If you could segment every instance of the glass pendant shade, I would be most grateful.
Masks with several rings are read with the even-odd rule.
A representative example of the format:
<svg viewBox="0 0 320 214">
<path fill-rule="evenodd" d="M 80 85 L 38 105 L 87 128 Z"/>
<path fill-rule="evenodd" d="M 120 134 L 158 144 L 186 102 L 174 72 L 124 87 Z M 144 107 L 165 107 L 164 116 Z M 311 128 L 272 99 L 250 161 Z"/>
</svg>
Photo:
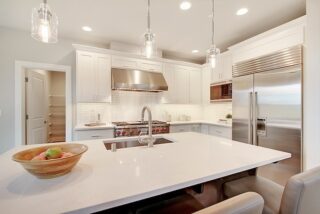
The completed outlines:
<svg viewBox="0 0 320 214">
<path fill-rule="evenodd" d="M 219 49 L 214 46 L 216 45 L 212 45 L 210 48 L 210 49 L 207 50 L 207 55 L 206 60 L 208 64 L 209 64 L 211 68 L 215 68 L 216 66 L 217 55 L 221 54 L 220 53 L 220 50 Z"/>
<path fill-rule="evenodd" d="M 157 50 L 156 51 L 155 40 L 155 34 L 151 33 L 152 32 L 147 32 L 146 34 L 145 32 L 144 38 L 145 42 L 144 40 L 144 49 L 143 53 L 146 57 L 147 58 L 151 58 L 155 56 L 156 56 Z"/>
<path fill-rule="evenodd" d="M 58 37 L 58 21 L 57 17 L 50 9 L 48 5 L 44 2 L 45 3 L 41 3 L 39 8 L 34 8 L 32 12 L 32 25 L 31 34 L 32 38 L 33 38 L 44 43 L 56 43 L 58 40 L 57 35 Z"/>
</svg>

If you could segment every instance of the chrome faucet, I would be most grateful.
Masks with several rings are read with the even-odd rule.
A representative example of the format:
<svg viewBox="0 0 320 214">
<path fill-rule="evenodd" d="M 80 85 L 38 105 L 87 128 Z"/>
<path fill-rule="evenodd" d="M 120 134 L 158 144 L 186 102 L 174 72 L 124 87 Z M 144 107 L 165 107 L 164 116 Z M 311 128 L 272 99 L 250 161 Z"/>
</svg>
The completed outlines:
<svg viewBox="0 0 320 214">
<path fill-rule="evenodd" d="M 149 138 L 145 139 L 148 144 L 148 147 L 153 147 L 153 142 L 154 144 L 155 140 L 152 136 L 152 116 L 150 108 L 146 106 L 144 106 L 142 110 L 141 119 L 142 122 L 144 122 L 144 117 L 146 109 L 148 113 L 148 137 Z"/>
</svg>

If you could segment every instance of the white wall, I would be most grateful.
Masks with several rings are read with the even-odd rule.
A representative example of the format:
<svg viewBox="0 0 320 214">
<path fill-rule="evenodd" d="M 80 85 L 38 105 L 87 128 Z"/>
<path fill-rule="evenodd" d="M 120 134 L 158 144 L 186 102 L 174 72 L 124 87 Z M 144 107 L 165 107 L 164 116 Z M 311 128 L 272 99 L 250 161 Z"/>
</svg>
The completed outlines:
<svg viewBox="0 0 320 214">
<path fill-rule="evenodd" d="M 304 138 L 304 165 L 305 169 L 309 169 L 314 167 L 320 164 L 320 94 L 319 96 L 320 88 L 320 15 L 319 11 L 320 5 L 320 0 L 307 0 L 307 15 L 306 38 L 305 64 L 304 77 Z"/>
<path fill-rule="evenodd" d="M 32 39 L 29 32 L 18 31 L 0 27 L 0 95 L 0 108 L 2 111 L 2 115 L 0 118 L 0 154 L 14 146 L 14 138 L 15 134 L 14 125 L 14 72 L 15 60 L 39 62 L 44 63 L 57 64 L 71 66 L 73 72 L 75 69 L 75 53 L 72 45 L 75 41 L 60 39 L 57 44 L 43 44 Z"/>
</svg>

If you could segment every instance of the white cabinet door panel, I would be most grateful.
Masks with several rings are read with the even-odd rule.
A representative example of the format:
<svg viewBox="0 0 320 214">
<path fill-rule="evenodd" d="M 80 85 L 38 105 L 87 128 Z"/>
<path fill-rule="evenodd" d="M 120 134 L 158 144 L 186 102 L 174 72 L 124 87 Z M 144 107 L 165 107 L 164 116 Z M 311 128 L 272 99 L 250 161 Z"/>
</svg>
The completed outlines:
<svg viewBox="0 0 320 214">
<path fill-rule="evenodd" d="M 77 71 L 76 75 L 77 93 L 77 102 L 93 102 L 95 101 L 96 93 L 96 75 L 94 71 L 95 69 L 95 58 L 93 54 L 85 52 L 78 52 L 77 55 Z"/>
<path fill-rule="evenodd" d="M 231 137 L 232 133 L 232 129 L 228 127 L 217 126 L 213 125 L 209 125 L 208 134 L 211 135 L 215 136 L 222 137 L 230 139 L 233 137 Z"/>
<path fill-rule="evenodd" d="M 97 101 L 104 102 L 111 102 L 111 68 L 110 57 L 105 55 L 98 55 L 96 59 L 96 63 L 97 81 L 96 79 L 97 87 Z"/>
<path fill-rule="evenodd" d="M 190 103 L 193 104 L 201 104 L 202 102 L 202 74 L 201 70 L 190 70 L 189 73 L 189 83 L 190 99 Z"/>
<path fill-rule="evenodd" d="M 176 103 L 180 104 L 184 104 L 189 103 L 190 99 L 189 101 L 189 71 L 183 68 L 178 67 L 175 71 L 175 79 L 176 89 L 175 87 L 176 93 Z"/>
</svg>

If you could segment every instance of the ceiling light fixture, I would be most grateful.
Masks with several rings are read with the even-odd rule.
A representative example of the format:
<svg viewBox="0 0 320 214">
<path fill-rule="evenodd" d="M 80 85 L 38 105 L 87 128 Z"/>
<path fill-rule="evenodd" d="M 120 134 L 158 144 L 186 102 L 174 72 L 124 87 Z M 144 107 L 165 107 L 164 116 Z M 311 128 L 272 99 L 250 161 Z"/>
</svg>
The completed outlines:
<svg viewBox="0 0 320 214">
<path fill-rule="evenodd" d="M 47 0 L 45 0 L 41 3 L 39 8 L 34 8 L 32 12 L 32 19 L 31 34 L 32 38 L 33 38 L 44 43 L 56 43 L 58 40 L 58 19 L 56 15 L 51 11 L 49 5 L 47 4 Z"/>
<path fill-rule="evenodd" d="M 83 31 L 90 32 L 92 31 L 92 28 L 88 26 L 83 26 L 82 29 Z"/>
<path fill-rule="evenodd" d="M 156 52 L 155 39 L 155 34 L 151 32 L 150 23 L 150 0 L 148 0 L 147 11 L 147 31 L 144 35 L 144 51 L 143 51 L 146 58 L 150 58 L 156 55 L 157 50 Z"/>
<path fill-rule="evenodd" d="M 206 61 L 210 64 L 211 68 L 215 68 L 216 64 L 216 58 L 220 53 L 220 51 L 216 46 L 214 42 L 214 0 L 212 0 L 212 30 L 211 45 L 209 49 L 208 48 L 207 53 Z"/>
<path fill-rule="evenodd" d="M 240 16 L 243 15 L 247 14 L 248 12 L 248 8 L 243 8 L 239 9 L 236 13 L 236 15 Z"/>
<path fill-rule="evenodd" d="M 199 53 L 199 50 L 192 50 L 192 53 Z"/>
<path fill-rule="evenodd" d="M 184 1 L 180 3 L 180 9 L 183 10 L 189 10 L 190 9 L 192 5 L 191 2 L 187 1 Z"/>
</svg>

